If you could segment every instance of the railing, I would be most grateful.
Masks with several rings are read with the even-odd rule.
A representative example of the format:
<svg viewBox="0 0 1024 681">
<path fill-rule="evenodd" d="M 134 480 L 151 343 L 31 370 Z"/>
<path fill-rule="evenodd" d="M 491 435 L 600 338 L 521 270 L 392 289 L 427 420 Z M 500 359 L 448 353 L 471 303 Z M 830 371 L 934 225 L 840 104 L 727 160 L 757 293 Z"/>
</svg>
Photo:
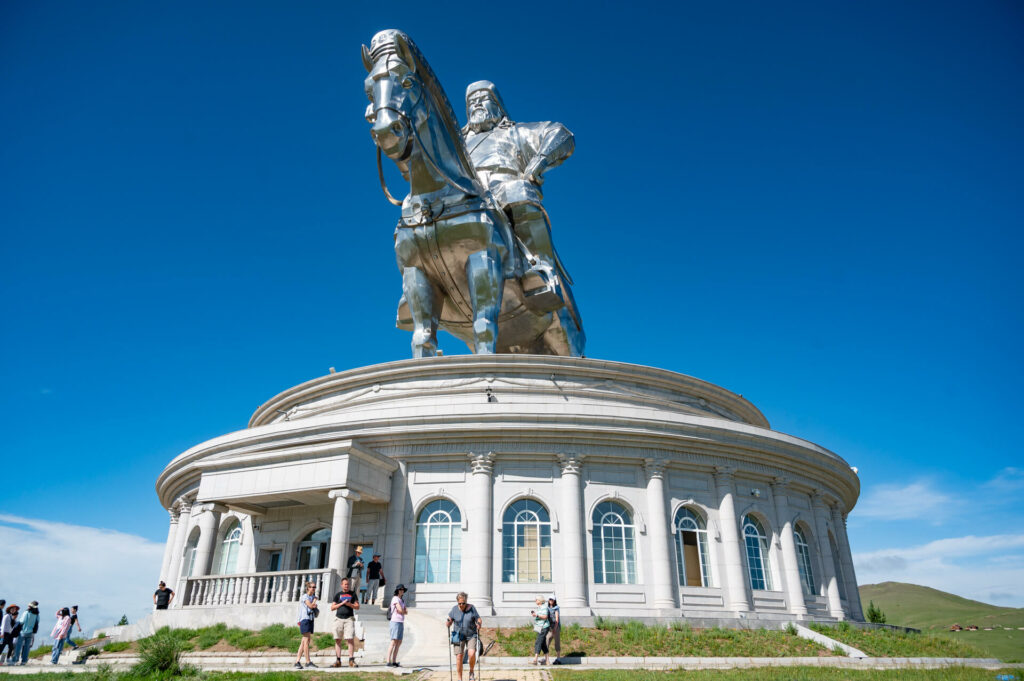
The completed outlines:
<svg viewBox="0 0 1024 681">
<path fill-rule="evenodd" d="M 298 602 L 304 592 L 304 584 L 309 581 L 316 583 L 316 595 L 318 599 L 331 588 L 334 571 L 329 569 L 288 571 L 194 577 L 185 578 L 182 607 L 221 606 L 225 605 L 264 604 Z"/>
</svg>

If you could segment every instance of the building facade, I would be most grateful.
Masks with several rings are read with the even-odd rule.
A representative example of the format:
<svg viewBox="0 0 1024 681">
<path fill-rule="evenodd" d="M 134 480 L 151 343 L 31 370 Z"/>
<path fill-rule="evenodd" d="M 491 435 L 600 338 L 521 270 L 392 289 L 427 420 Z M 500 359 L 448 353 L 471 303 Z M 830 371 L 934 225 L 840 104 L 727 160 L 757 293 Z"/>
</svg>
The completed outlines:
<svg viewBox="0 0 1024 681">
<path fill-rule="evenodd" d="M 744 398 L 698 379 L 648 367 L 580 358 L 515 355 L 471 355 L 392 362 L 324 376 L 289 389 L 258 408 L 246 429 L 206 441 L 175 458 L 157 479 L 157 493 L 171 515 L 161 577 L 178 592 L 167 621 L 184 626 L 213 621 L 273 622 L 298 599 L 302 582 L 312 578 L 325 593 L 336 588 L 348 556 L 361 544 L 367 557 L 379 551 L 389 584 L 407 583 L 410 603 L 421 612 L 446 612 L 456 592 L 465 590 L 483 615 L 522 616 L 538 593 L 554 592 L 566 615 L 719 621 L 724 620 L 863 619 L 844 521 L 859 495 L 858 475 L 839 456 L 810 442 L 771 430 L 764 416 Z"/>
</svg>

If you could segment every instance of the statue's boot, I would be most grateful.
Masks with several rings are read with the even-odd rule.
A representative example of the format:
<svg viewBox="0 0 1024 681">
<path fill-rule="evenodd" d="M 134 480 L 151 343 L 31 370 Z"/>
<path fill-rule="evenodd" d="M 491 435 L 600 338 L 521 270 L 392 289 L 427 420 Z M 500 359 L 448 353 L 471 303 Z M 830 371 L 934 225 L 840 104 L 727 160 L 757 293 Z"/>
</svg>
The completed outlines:
<svg viewBox="0 0 1024 681">
<path fill-rule="evenodd" d="M 532 258 L 528 263 L 529 267 L 521 279 L 527 305 L 536 312 L 544 313 L 554 311 L 563 307 L 565 303 L 561 280 L 557 267 L 549 226 L 541 211 L 531 204 L 518 204 L 510 207 L 515 231 L 530 252 Z"/>
<path fill-rule="evenodd" d="M 432 284 L 426 274 L 414 267 L 406 267 L 403 271 L 403 288 L 404 298 L 413 319 L 412 353 L 413 358 L 431 357 L 437 355 L 437 340 L 436 336 L 443 299 L 440 289 Z"/>
<path fill-rule="evenodd" d="M 501 258 L 496 249 L 492 247 L 486 250 L 475 252 L 467 259 L 466 270 L 473 313 L 474 352 L 478 354 L 495 354 L 498 335 L 498 318 L 500 311 L 504 281 Z"/>
</svg>

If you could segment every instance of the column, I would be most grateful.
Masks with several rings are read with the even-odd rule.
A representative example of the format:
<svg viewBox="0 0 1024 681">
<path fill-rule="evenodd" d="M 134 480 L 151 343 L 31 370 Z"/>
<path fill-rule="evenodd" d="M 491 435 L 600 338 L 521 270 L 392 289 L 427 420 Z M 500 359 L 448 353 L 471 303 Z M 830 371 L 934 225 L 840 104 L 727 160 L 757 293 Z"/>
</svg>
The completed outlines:
<svg viewBox="0 0 1024 681">
<path fill-rule="evenodd" d="M 239 548 L 244 557 L 244 561 L 240 558 L 238 572 L 243 573 L 256 573 L 257 549 L 255 539 L 255 518 L 251 515 L 246 515 L 242 520 L 243 535 L 241 544 Z"/>
<path fill-rule="evenodd" d="M 176 540 L 179 520 L 179 514 L 176 508 L 173 506 L 167 509 L 169 516 L 169 529 L 165 546 L 165 550 L 160 571 L 159 580 L 172 584 L 168 570 L 173 556 L 174 546 Z"/>
<path fill-rule="evenodd" d="M 821 492 L 816 490 L 812 497 L 812 507 L 816 525 L 817 543 L 823 569 L 823 578 L 826 588 L 829 611 L 831 616 L 841 620 L 845 618 L 841 605 L 835 568 L 829 541 L 827 520 L 828 512 Z"/>
<path fill-rule="evenodd" d="M 724 584 L 725 607 L 739 613 L 751 611 L 747 593 L 747 582 L 744 574 L 740 540 L 734 498 L 733 469 L 726 467 L 715 467 L 715 474 L 716 489 L 719 497 L 719 522 L 720 526 Z"/>
<path fill-rule="evenodd" d="M 844 582 L 847 600 L 851 618 L 858 621 L 865 621 L 857 583 L 853 561 L 846 528 L 846 515 L 841 512 L 838 503 L 832 509 L 833 525 L 840 555 L 843 566 Z"/>
<path fill-rule="evenodd" d="M 196 521 L 200 529 L 199 542 L 197 548 L 193 576 L 199 577 L 209 575 L 211 571 L 213 557 L 216 549 L 217 532 L 220 526 L 221 514 L 227 509 L 217 504 L 209 503 L 200 507 L 200 512 Z"/>
<path fill-rule="evenodd" d="M 792 515 L 789 507 L 787 481 L 783 478 L 775 478 L 771 485 L 776 513 L 776 525 L 779 529 L 781 548 L 781 571 L 788 604 L 789 612 L 801 618 L 806 617 L 807 611 L 799 570 L 798 556 L 796 549 Z"/>
<path fill-rule="evenodd" d="M 348 489 L 337 489 L 329 492 L 329 498 L 334 499 L 335 503 L 332 521 L 332 530 L 328 561 L 328 568 L 334 570 L 336 574 L 337 582 L 331 585 L 327 593 L 333 593 L 340 584 L 342 578 L 346 576 L 346 571 L 353 504 L 360 499 L 360 494 Z"/>
<path fill-rule="evenodd" d="M 179 591 L 179 581 L 181 570 L 181 563 L 185 545 L 192 527 L 192 500 L 182 497 L 178 502 L 179 520 L 168 567 L 168 574 L 164 581 L 175 591 Z M 174 603 L 178 604 L 183 595 L 178 593 Z"/>
<path fill-rule="evenodd" d="M 585 560 L 586 554 L 584 544 L 581 471 L 584 457 L 578 454 L 560 454 L 559 458 L 561 473 L 559 489 L 561 500 L 560 528 L 561 546 L 556 556 L 563 569 L 562 587 L 558 595 L 559 606 L 566 609 L 573 608 L 588 609 L 588 586 Z"/>
<path fill-rule="evenodd" d="M 666 520 L 667 514 L 664 486 L 664 474 L 666 462 L 660 459 L 645 459 L 645 470 L 647 478 L 647 498 L 649 531 L 648 536 L 651 547 L 651 565 L 653 573 L 653 602 L 656 609 L 672 609 L 676 607 L 672 578 L 672 566 L 671 549 L 669 543 L 671 538 Z"/>
<path fill-rule="evenodd" d="M 493 484 L 492 477 L 494 454 L 490 452 L 481 454 L 469 453 L 471 473 L 467 489 L 465 516 L 468 521 L 467 541 L 463 543 L 462 581 L 465 585 L 471 601 L 484 616 L 493 613 L 492 587 L 493 571 L 492 558 L 493 528 Z"/>
<path fill-rule="evenodd" d="M 406 504 L 407 488 L 407 464 L 403 461 L 398 461 L 398 468 L 392 473 L 390 497 L 387 514 L 385 544 L 383 552 L 383 573 L 388 581 L 381 603 L 385 607 L 389 606 L 391 597 L 395 586 L 402 582 L 403 552 L 405 529 Z"/>
</svg>

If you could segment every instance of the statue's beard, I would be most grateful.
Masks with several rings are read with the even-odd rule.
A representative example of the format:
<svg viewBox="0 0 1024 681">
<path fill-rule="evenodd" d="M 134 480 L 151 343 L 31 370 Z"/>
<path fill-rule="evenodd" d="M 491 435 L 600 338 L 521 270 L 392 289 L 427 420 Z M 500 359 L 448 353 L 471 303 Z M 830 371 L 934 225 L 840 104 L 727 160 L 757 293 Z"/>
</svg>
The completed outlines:
<svg viewBox="0 0 1024 681">
<path fill-rule="evenodd" d="M 476 133 L 484 132 L 490 130 L 500 121 L 500 117 L 496 117 L 490 116 L 486 110 L 480 109 L 474 109 L 470 115 L 469 126 L 470 130 Z"/>
</svg>

